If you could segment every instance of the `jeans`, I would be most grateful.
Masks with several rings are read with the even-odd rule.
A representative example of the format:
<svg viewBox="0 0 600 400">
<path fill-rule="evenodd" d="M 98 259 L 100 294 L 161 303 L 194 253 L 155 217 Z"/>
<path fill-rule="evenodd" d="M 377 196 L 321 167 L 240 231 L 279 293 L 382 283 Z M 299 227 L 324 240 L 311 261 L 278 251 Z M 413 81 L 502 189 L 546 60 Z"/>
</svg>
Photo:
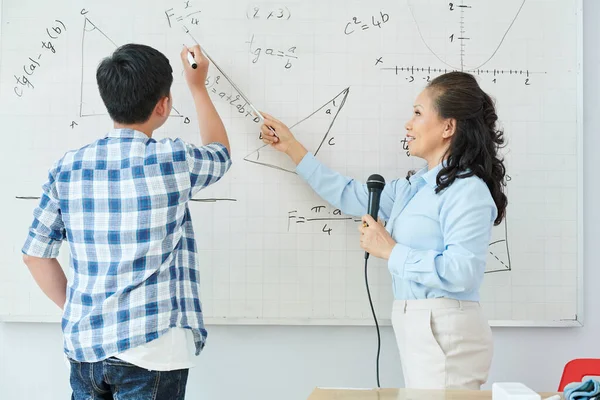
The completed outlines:
<svg viewBox="0 0 600 400">
<path fill-rule="evenodd" d="M 169 371 L 150 371 L 136 366 L 119 359 L 112 357 L 102 361 L 93 363 L 77 362 L 70 359 L 71 367 L 70 381 L 73 392 L 71 399 L 77 400 L 184 400 L 185 392 L 189 369 Z"/>
</svg>

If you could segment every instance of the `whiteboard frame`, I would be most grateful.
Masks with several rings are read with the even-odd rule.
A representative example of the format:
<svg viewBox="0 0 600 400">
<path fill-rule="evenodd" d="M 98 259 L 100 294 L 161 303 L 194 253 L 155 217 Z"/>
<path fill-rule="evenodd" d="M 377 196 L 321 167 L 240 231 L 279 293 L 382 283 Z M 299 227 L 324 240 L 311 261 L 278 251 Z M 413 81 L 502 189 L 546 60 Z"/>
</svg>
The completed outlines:
<svg viewBox="0 0 600 400">
<path fill-rule="evenodd" d="M 577 216 L 577 238 L 578 242 L 577 247 L 577 311 L 576 320 L 581 328 L 584 326 L 584 231 L 583 224 L 584 218 L 583 209 L 584 205 L 583 198 L 583 170 L 584 172 L 583 153 L 584 128 L 583 119 L 584 115 L 583 110 L 583 58 L 584 54 L 583 45 L 583 0 L 577 0 L 577 100 L 577 143 L 578 161 L 577 165 L 578 173 L 578 177 L 577 182 L 578 186 L 577 197 L 578 195 L 577 205 L 578 209 Z"/>
<path fill-rule="evenodd" d="M 373 322 L 369 320 L 359 319 L 328 319 L 324 318 L 320 319 L 313 318 L 309 319 L 305 318 L 270 318 L 266 319 L 254 318 L 204 318 L 205 326 L 350 326 L 374 326 Z M 584 325 L 579 318 L 575 320 L 540 321 L 530 320 L 515 321 L 511 320 L 489 320 L 490 327 L 580 327 Z M 29 323 L 60 323 L 60 316 L 42 315 L 7 315 L 0 317 L 0 322 Z M 391 319 L 378 319 L 379 326 L 391 326 Z"/>
<path fill-rule="evenodd" d="M 584 135 L 583 112 L 583 0 L 576 0 L 576 21 L 577 31 L 576 35 L 577 43 L 576 55 L 577 61 L 576 68 L 577 90 L 576 109 L 577 165 L 577 282 L 576 319 L 550 320 L 488 320 L 491 327 L 584 327 L 584 240 L 583 217 L 583 144 Z M 375 326 L 370 320 L 360 319 L 300 318 L 220 318 L 208 317 L 204 319 L 206 326 L 216 325 L 263 326 L 281 325 L 286 326 Z M 56 315 L 30 315 L 10 314 L 0 315 L 0 322 L 29 323 L 60 323 L 61 318 L 58 312 Z M 381 326 L 391 326 L 390 319 L 377 320 Z M 0 35 L 2 24 L 2 10 L 3 2 L 0 0 Z"/>
</svg>

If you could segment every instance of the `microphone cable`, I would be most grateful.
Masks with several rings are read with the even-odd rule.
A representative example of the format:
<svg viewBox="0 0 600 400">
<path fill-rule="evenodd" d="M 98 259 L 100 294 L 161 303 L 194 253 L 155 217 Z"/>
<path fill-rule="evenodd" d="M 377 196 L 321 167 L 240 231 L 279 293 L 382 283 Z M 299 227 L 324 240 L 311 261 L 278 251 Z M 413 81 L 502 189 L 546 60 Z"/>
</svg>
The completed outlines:
<svg viewBox="0 0 600 400">
<path fill-rule="evenodd" d="M 364 270 L 366 290 L 368 296 L 369 302 L 373 317 L 376 326 L 377 334 L 377 345 L 376 368 L 376 374 L 377 384 L 378 388 L 381 388 L 380 382 L 379 371 L 379 363 L 381 344 L 380 331 L 379 326 L 373 305 L 369 288 L 368 279 L 368 268 L 367 270 L 368 262 L 368 258 L 365 258 L 365 266 Z"/>
</svg>

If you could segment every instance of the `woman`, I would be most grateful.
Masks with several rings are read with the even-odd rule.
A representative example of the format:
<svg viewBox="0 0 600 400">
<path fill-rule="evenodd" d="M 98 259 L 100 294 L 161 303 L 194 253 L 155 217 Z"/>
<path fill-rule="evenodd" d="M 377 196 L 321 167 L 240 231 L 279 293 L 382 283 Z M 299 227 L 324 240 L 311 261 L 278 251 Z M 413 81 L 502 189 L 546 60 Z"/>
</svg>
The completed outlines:
<svg viewBox="0 0 600 400">
<path fill-rule="evenodd" d="M 472 74 L 452 72 L 433 79 L 416 99 L 412 117 L 405 125 L 410 154 L 425 160 L 428 166 L 415 173 L 386 185 L 381 197 L 380 217 L 387 222 L 387 229 L 367 214 L 368 192 L 366 186 L 330 170 L 315 159 L 294 137 L 283 123 L 266 114 L 265 124 L 261 128 L 264 142 L 285 153 L 297 164 L 297 171 L 321 197 L 348 214 L 362 217 L 367 226 L 359 225 L 361 247 L 372 255 L 387 260 L 393 283 L 394 295 L 392 322 L 400 354 L 406 388 L 437 388 L 478 389 L 487 379 L 493 351 L 491 330 L 479 305 L 479 290 L 483 279 L 492 226 L 501 222 L 505 215 L 507 199 L 503 192 L 505 168 L 497 150 L 503 143 L 502 132 L 496 128 L 497 115 L 492 100 L 480 87 Z"/>
</svg>

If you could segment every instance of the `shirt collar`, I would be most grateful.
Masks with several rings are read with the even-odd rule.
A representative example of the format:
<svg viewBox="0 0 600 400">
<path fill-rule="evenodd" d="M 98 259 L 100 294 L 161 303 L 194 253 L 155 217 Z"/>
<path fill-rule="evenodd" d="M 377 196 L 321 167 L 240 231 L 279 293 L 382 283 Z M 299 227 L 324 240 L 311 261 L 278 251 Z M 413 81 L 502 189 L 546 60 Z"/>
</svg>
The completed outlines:
<svg viewBox="0 0 600 400">
<path fill-rule="evenodd" d="M 428 171 L 428 167 L 425 167 L 420 170 L 410 178 L 411 182 L 415 182 L 420 179 L 423 179 L 428 185 L 432 187 L 436 187 L 437 183 L 437 176 L 444 165 L 441 163 Z"/>
<path fill-rule="evenodd" d="M 135 130 L 127 128 L 115 128 L 108 132 L 107 137 L 112 138 L 129 139 L 144 139 L 146 140 L 150 138 L 142 132 Z"/>
</svg>

